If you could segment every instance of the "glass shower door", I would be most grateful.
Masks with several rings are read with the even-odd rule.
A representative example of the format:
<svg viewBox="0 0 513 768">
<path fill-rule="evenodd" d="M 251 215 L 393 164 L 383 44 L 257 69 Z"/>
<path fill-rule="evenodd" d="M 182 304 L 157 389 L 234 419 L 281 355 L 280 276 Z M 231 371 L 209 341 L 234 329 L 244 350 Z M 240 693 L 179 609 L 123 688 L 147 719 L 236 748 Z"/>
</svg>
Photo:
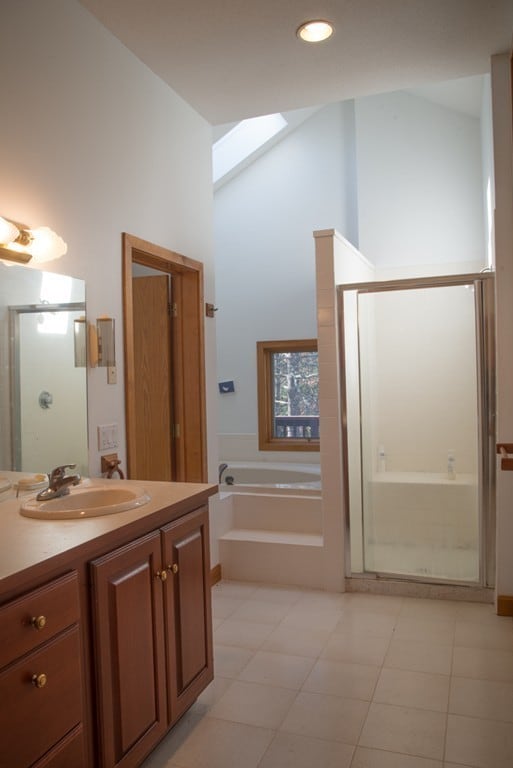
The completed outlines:
<svg viewBox="0 0 513 768">
<path fill-rule="evenodd" d="M 347 428 L 352 571 L 440 581 L 478 584 L 483 582 L 483 484 L 486 449 L 482 418 L 483 408 L 482 364 L 483 336 L 479 320 L 482 287 L 479 281 L 456 284 L 430 284 L 420 280 L 417 287 L 401 287 L 401 281 L 388 288 L 378 283 L 346 296 L 345 317 Z M 346 315 L 353 304 L 353 329 Z M 349 360 L 352 333 L 354 361 Z"/>
</svg>

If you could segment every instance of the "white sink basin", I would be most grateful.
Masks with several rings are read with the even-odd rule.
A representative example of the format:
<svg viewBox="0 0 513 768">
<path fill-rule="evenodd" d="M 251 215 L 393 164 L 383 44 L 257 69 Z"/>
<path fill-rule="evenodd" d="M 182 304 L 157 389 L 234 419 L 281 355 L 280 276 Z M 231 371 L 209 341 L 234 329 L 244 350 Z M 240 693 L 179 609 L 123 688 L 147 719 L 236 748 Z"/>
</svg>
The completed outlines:
<svg viewBox="0 0 513 768">
<path fill-rule="evenodd" d="M 20 512 L 23 516 L 47 520 L 88 518 L 116 513 L 129 510 L 146 504 L 151 498 L 142 486 L 126 486 L 114 483 L 111 485 L 98 487 L 94 485 L 71 491 L 68 495 L 48 500 L 37 501 L 35 497 L 26 500 L 21 504 Z"/>
</svg>

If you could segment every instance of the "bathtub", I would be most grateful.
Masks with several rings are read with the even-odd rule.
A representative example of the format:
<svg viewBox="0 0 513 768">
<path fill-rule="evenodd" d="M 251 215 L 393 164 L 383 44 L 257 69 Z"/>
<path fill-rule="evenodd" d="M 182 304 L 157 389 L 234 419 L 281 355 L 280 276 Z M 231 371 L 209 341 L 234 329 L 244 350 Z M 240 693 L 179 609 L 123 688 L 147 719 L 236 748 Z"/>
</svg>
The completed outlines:
<svg viewBox="0 0 513 768">
<path fill-rule="evenodd" d="M 217 538 L 213 556 L 218 555 L 224 577 L 228 579 L 278 584 L 289 584 L 322 588 L 324 576 L 321 481 L 319 465 L 306 464 L 273 464 L 269 462 L 242 462 L 230 461 L 222 477 L 233 478 L 233 484 L 221 483 L 212 516 Z"/>
<path fill-rule="evenodd" d="M 310 493 L 318 495 L 321 488 L 320 466 L 311 464 L 300 464 L 282 463 L 272 464 L 265 462 L 243 462 L 229 461 L 227 469 L 223 473 L 220 492 L 239 493 L 276 493 L 308 495 Z"/>
</svg>

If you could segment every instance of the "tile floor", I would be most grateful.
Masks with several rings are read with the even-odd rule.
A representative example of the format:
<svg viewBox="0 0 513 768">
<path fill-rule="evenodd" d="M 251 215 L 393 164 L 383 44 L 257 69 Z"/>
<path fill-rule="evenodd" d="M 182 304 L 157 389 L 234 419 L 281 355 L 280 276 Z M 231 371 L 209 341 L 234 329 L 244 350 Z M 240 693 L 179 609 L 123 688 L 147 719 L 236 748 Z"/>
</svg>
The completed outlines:
<svg viewBox="0 0 513 768">
<path fill-rule="evenodd" d="M 350 593 L 337 594 L 223 581 L 213 588 L 215 655 L 215 680 L 144 764 L 144 768 L 486 768 L 513 768 L 513 619 L 497 617 L 491 605 Z"/>
</svg>

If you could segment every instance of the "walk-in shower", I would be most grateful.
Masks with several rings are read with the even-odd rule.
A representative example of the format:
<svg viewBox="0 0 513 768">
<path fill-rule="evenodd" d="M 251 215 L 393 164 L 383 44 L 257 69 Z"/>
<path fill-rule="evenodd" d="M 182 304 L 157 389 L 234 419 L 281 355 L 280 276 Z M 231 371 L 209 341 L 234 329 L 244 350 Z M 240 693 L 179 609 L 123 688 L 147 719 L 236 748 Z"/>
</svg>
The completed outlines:
<svg viewBox="0 0 513 768">
<path fill-rule="evenodd" d="M 492 586 L 494 569 L 494 444 L 493 273 L 476 274 L 338 286 L 341 350 L 346 521 L 349 528 L 348 576 L 352 574 Z"/>
</svg>

